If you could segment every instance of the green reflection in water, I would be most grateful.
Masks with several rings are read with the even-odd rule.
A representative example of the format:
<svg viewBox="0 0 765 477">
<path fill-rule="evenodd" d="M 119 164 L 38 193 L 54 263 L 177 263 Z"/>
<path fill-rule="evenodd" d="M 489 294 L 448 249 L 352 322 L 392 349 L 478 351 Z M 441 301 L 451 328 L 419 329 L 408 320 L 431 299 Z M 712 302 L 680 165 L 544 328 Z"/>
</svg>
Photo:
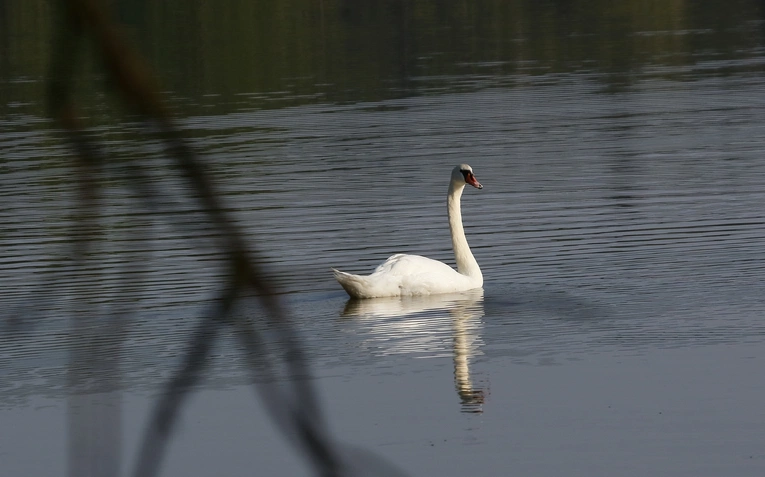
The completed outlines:
<svg viewBox="0 0 765 477">
<path fill-rule="evenodd" d="M 338 0 L 234 0 L 226 2 L 171 0 L 163 2 L 131 1 L 116 2 L 115 13 L 156 70 L 167 90 L 185 114 L 222 113 L 243 109 L 281 107 L 310 103 L 376 101 L 396 97 L 474 89 L 489 86 L 512 86 L 529 78 L 559 74 L 586 74 L 603 83 L 605 91 L 620 90 L 647 76 L 683 80 L 714 74 L 737 74 L 763 69 L 759 63 L 746 62 L 761 55 L 763 12 L 759 1 L 749 0 L 722 2 L 690 2 L 682 0 L 621 1 L 599 0 L 550 1 Z M 48 0 L 10 0 L 0 3 L 0 112 L 43 114 L 41 99 L 54 15 Z M 83 91 L 104 91 L 96 68 L 86 66 L 89 76 Z M 713 68 L 698 68 L 705 60 L 723 61 Z M 94 93 L 84 100 L 92 105 L 104 102 Z"/>
</svg>

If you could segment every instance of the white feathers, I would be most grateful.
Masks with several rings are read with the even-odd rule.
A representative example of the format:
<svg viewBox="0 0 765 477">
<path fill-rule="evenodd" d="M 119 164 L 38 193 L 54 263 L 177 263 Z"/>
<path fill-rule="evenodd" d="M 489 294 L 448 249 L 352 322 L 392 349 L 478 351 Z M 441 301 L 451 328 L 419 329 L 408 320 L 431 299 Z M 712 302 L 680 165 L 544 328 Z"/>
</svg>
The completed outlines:
<svg viewBox="0 0 765 477">
<path fill-rule="evenodd" d="M 333 269 L 334 276 L 351 297 L 360 298 L 425 295 L 458 292 L 482 287 L 483 283 L 482 274 L 465 238 L 460 209 L 460 198 L 466 184 L 470 184 L 477 188 L 483 188 L 473 175 L 470 166 L 463 164 L 453 168 L 447 199 L 447 209 L 453 245 L 458 271 L 439 261 L 416 255 L 394 254 L 374 270 L 371 275 L 365 276 L 355 275 Z"/>
</svg>

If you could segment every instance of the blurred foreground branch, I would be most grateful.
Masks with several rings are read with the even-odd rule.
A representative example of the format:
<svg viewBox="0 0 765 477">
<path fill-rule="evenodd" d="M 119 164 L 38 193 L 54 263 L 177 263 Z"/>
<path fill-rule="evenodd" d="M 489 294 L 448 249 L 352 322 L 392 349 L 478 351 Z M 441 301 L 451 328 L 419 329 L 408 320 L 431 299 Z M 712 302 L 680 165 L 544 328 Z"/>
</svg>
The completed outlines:
<svg viewBox="0 0 765 477">
<path fill-rule="evenodd" d="M 156 475 L 180 408 L 187 394 L 199 380 L 212 347 L 222 326 L 233 327 L 247 352 L 250 368 L 261 396 L 278 425 L 309 457 L 320 476 L 344 475 L 336 449 L 326 434 L 309 376 L 307 362 L 286 314 L 264 274 L 257 254 L 248 248 L 242 233 L 224 212 L 220 198 L 202 164 L 177 129 L 162 102 L 149 68 L 129 45 L 109 17 L 101 2 L 93 0 L 64 0 L 62 18 L 53 49 L 47 95 L 50 113 L 63 127 L 74 150 L 79 184 L 79 213 L 75 244 L 75 258 L 83 269 L 100 227 L 99 199 L 103 167 L 108 159 L 84 127 L 73 93 L 76 61 L 86 42 L 93 44 L 112 84 L 126 106 L 143 118 L 161 138 L 166 154 L 176 162 L 185 179 L 199 198 L 201 210 L 216 229 L 215 240 L 226 256 L 227 280 L 211 312 L 200 319 L 197 329 L 188 346 L 182 367 L 168 384 L 156 407 L 142 443 L 133 475 L 144 477 Z M 88 403 L 75 401 L 86 379 L 76 371 L 83 369 L 82 362 L 103 363 L 102 347 L 88 346 L 70 354 L 70 383 L 73 409 L 70 413 L 70 475 L 117 475 L 119 467 L 119 426 L 103 426 L 103 416 L 88 410 Z M 235 302 L 244 295 L 255 292 L 266 311 L 265 322 L 246 320 L 232 312 Z M 86 321 L 96 313 L 95 303 L 88 301 L 87 294 L 80 293 L 72 327 L 74 335 L 86 334 L 94 328 Z M 140 163 L 128 169 L 130 183 L 151 208 L 159 199 L 158 193 L 147 186 Z M 109 333 L 117 345 L 128 323 L 126 313 L 110 313 L 107 320 L 100 320 L 95 335 Z M 278 333 L 286 376 L 279 376 L 279 365 L 266 353 L 261 332 L 266 328 Z M 112 393 L 111 408 L 119 411 L 116 383 L 105 384 L 108 375 L 113 382 L 119 363 L 113 360 L 99 374 L 102 387 L 89 388 L 90 392 Z M 109 422 L 119 422 L 119 416 L 111 415 Z M 285 377 L 287 385 L 273 384 Z"/>
</svg>

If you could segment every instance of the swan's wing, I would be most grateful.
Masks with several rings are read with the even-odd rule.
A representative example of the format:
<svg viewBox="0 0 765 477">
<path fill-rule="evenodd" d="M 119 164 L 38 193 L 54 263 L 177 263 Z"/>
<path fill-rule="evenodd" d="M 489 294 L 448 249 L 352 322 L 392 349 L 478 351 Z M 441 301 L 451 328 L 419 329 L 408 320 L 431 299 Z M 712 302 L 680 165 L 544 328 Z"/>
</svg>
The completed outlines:
<svg viewBox="0 0 765 477">
<path fill-rule="evenodd" d="M 462 291 L 477 287 L 469 277 L 460 274 L 455 270 L 443 262 L 416 255 L 397 254 L 390 257 L 383 263 L 369 276 L 353 275 L 338 271 L 334 271 L 336 279 L 351 296 L 359 298 L 417 295 L 426 295 Z"/>
<path fill-rule="evenodd" d="M 469 278 L 462 275 L 445 263 L 422 256 L 398 254 L 391 257 L 385 262 L 369 277 L 372 282 L 378 283 L 387 290 L 397 288 L 400 295 L 425 295 L 463 290 L 469 287 Z"/>
<path fill-rule="evenodd" d="M 392 276 L 410 277 L 430 274 L 437 275 L 456 273 L 454 269 L 442 262 L 418 255 L 398 254 L 394 254 L 376 268 L 372 275 L 384 274 Z"/>
</svg>

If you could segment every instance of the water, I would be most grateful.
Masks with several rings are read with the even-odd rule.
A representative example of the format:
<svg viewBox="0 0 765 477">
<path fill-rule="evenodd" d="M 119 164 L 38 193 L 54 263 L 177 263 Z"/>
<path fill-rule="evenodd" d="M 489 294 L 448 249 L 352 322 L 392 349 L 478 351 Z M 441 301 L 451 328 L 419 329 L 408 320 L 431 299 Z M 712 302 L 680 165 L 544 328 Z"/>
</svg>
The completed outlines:
<svg viewBox="0 0 765 477">
<path fill-rule="evenodd" d="M 464 49 L 444 50 L 444 66 L 433 66 L 437 54 L 417 57 L 440 74 L 387 72 L 392 82 L 377 91 L 368 66 L 355 94 L 335 80 L 302 92 L 306 79 L 230 87 L 222 72 L 205 86 L 192 79 L 168 93 L 184 116 L 179 125 L 209 165 L 233 216 L 262 255 L 303 339 L 333 433 L 341 441 L 366 448 L 414 475 L 688 475 L 760 476 L 765 472 L 763 386 L 765 218 L 761 211 L 765 178 L 765 110 L 763 62 L 752 24 L 722 16 L 723 28 L 706 30 L 701 19 L 667 29 L 630 32 L 639 48 L 614 72 L 582 67 L 606 54 L 571 35 L 578 56 L 562 66 L 538 51 L 529 65 L 503 55 L 463 62 Z M 157 154 L 159 147 L 133 119 L 102 117 L 104 105 L 91 97 L 87 108 L 111 161 L 104 174 L 102 234 L 93 252 L 89 275 L 73 271 L 70 233 L 76 216 L 76 185 L 66 149 L 53 125 L 42 117 L 42 105 L 20 83 L 26 67 L 16 65 L 0 84 L 6 117 L 0 120 L 0 280 L 3 326 L 0 338 L 0 417 L 15 431 L 0 433 L 0 468 L 3 474 L 59 475 L 66 462 L 68 349 L 93 345 L 70 331 L 69 312 L 82 292 L 104 309 L 124 305 L 120 291 L 125 276 L 141 278 L 133 292 L 136 317 L 127 329 L 120 357 L 124 461 L 132 459 L 155 394 L 176 368 L 197 321 L 221 285 L 222 261 L 182 179 Z M 244 354 L 231 332 L 216 345 L 204 382 L 186 409 L 163 475 L 273 473 L 306 474 L 250 392 Z M 437 297 L 351 302 L 330 274 L 330 267 L 365 274 L 394 252 L 415 253 L 452 263 L 444 199 L 452 166 L 469 162 L 485 189 L 465 191 L 462 203 L 466 234 L 486 280 L 483 291 Z M 163 199 L 148 205 L 123 177 L 130 160 L 145 165 Z M 644 46 L 651 38 L 698 39 L 699 46 Z M 697 60 L 668 60 L 662 54 L 678 49 Z M 244 313 L 260 313 L 247 301 Z"/>
</svg>

